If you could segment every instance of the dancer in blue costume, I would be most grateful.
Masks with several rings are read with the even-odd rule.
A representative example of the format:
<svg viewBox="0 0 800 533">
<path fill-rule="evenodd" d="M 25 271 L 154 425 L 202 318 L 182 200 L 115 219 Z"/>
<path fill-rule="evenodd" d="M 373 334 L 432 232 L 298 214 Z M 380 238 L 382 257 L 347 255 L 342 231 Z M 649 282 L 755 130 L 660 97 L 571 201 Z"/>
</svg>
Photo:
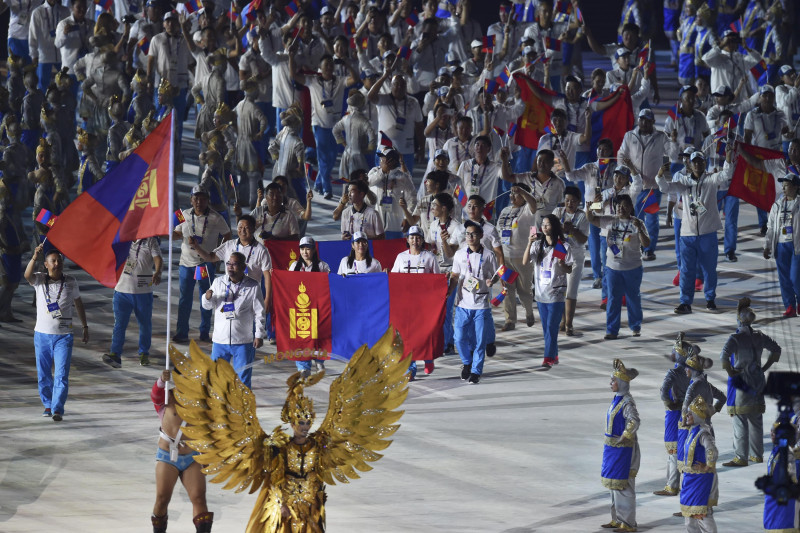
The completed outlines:
<svg viewBox="0 0 800 533">
<path fill-rule="evenodd" d="M 685 423 L 691 427 L 684 448 L 685 461 L 682 469 L 683 477 L 680 497 L 681 511 L 684 517 L 687 533 L 718 533 L 713 516 L 712 506 L 716 505 L 716 462 L 718 454 L 712 429 L 708 423 L 713 411 L 702 395 L 698 395 L 690 404 L 688 412 L 685 416 Z"/>
<path fill-rule="evenodd" d="M 636 509 L 635 490 L 635 478 L 640 462 L 640 452 L 636 433 L 640 424 L 639 415 L 633 398 L 629 392 L 630 381 L 638 375 L 638 371 L 634 369 L 626 369 L 621 360 L 615 358 L 613 368 L 610 385 L 615 395 L 607 413 L 605 437 L 601 476 L 601 483 L 611 491 L 611 521 L 601 527 L 611 529 L 615 532 L 637 532 L 635 513 Z"/>
</svg>

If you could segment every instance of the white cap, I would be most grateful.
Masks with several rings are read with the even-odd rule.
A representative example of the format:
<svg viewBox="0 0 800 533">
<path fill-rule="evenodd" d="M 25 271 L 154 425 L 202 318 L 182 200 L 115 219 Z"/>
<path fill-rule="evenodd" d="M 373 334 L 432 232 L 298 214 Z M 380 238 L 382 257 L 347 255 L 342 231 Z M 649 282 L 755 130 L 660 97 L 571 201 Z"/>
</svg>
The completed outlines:
<svg viewBox="0 0 800 533">
<path fill-rule="evenodd" d="M 363 240 L 367 241 L 368 239 L 365 233 L 361 232 L 362 231 L 358 231 L 353 234 L 352 239 L 354 241 Z"/>
<path fill-rule="evenodd" d="M 306 236 L 300 239 L 299 247 L 307 246 L 312 247 L 315 245 L 314 239 L 310 237 Z"/>
<path fill-rule="evenodd" d="M 209 196 L 209 191 L 208 193 L 207 189 L 200 185 L 196 185 L 192 188 L 191 193 L 192 196 L 199 194 L 203 194 L 207 196 Z"/>
<path fill-rule="evenodd" d="M 483 45 L 482 41 L 475 39 L 477 40 L 473 40 L 470 44 L 470 47 L 473 48 L 478 47 L 482 47 Z"/>
<path fill-rule="evenodd" d="M 424 236 L 424 234 L 422 230 L 419 226 L 415 225 L 409 228 L 408 233 L 409 236 L 414 235 Z"/>
<path fill-rule="evenodd" d="M 332 11 L 330 7 L 326 5 L 327 6 L 322 7 L 322 8 L 320 11 L 320 15 L 324 15 Z"/>
</svg>

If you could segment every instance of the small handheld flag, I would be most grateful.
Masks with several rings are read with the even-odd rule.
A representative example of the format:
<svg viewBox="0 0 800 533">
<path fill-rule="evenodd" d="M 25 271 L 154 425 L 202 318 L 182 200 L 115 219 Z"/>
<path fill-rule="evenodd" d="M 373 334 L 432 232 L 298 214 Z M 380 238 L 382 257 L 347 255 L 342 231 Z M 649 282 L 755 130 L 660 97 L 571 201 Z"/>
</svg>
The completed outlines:
<svg viewBox="0 0 800 533">
<path fill-rule="evenodd" d="M 308 163 L 305 163 L 305 168 L 306 176 L 310 182 L 315 182 L 318 174 L 316 170 Z"/>
<path fill-rule="evenodd" d="M 178 222 L 179 223 L 183 223 L 185 222 L 185 218 L 181 210 L 179 209 L 174 212 L 175 217 Z"/>
<path fill-rule="evenodd" d="M 52 227 L 56 221 L 58 217 L 49 211 L 42 208 L 37 216 L 36 221 L 48 227 Z"/>
<path fill-rule="evenodd" d="M 554 38 L 545 37 L 544 42 L 546 49 L 554 51 L 561 51 L 562 47 L 562 41 Z"/>
<path fill-rule="evenodd" d="M 648 194 L 643 201 L 642 208 L 643 211 L 649 214 L 654 214 L 659 212 L 660 206 L 654 193 L 652 189 L 648 193 Z"/>
<path fill-rule="evenodd" d="M 411 13 L 405 20 L 408 25 L 413 28 L 414 27 L 419 23 L 419 19 L 417 10 L 415 8 Z"/>
<path fill-rule="evenodd" d="M 730 24 L 730 28 L 735 32 L 737 33 L 741 33 L 743 25 L 742 24 L 742 20 L 740 17 L 739 19 L 735 21 Z"/>
<path fill-rule="evenodd" d="M 643 68 L 646 63 L 650 61 L 650 47 L 651 43 L 648 39 L 648 41 L 641 50 L 638 55 L 638 68 Z"/>
<path fill-rule="evenodd" d="M 462 207 L 465 207 L 468 201 L 467 196 L 459 184 L 453 189 L 453 195 L 458 201 Z"/>
<path fill-rule="evenodd" d="M 149 37 L 145 36 L 140 40 L 138 41 L 137 45 L 142 54 L 148 55 L 149 50 L 150 41 Z"/>
<path fill-rule="evenodd" d="M 494 35 L 489 36 L 482 37 L 483 48 L 482 46 L 482 51 L 486 53 L 493 53 L 494 48 L 496 40 Z"/>
<path fill-rule="evenodd" d="M 668 116 L 674 121 L 677 121 L 677 119 L 679 111 L 679 103 L 676 102 L 675 106 L 667 111 Z"/>
<path fill-rule="evenodd" d="M 554 21 L 558 23 L 563 23 L 568 21 L 572 12 L 573 8 L 572 3 L 568 0 L 559 0 L 555 6 L 554 15 Z"/>
<path fill-rule="evenodd" d="M 499 294 L 491 300 L 491 304 L 495 307 L 498 307 L 504 300 L 507 294 L 507 289 L 503 288 Z"/>
<path fill-rule="evenodd" d="M 191 14 L 200 10 L 203 6 L 202 0 L 191 0 L 183 4 L 188 14 Z"/>
<path fill-rule="evenodd" d="M 516 134 L 517 128 L 517 124 L 518 123 L 514 122 L 509 125 L 508 130 L 508 137 L 512 137 Z"/>
<path fill-rule="evenodd" d="M 384 147 L 393 148 L 393 143 L 389 137 L 383 131 L 379 131 L 380 139 L 379 145 Z"/>
<path fill-rule="evenodd" d="M 491 220 L 493 216 L 494 208 L 495 204 L 495 200 L 492 200 L 486 204 L 483 210 L 483 215 L 487 220 Z"/>
<path fill-rule="evenodd" d="M 205 279 L 209 277 L 209 274 L 206 266 L 204 265 L 200 265 L 202 266 L 197 266 L 195 270 L 194 279 L 198 281 Z"/>
<path fill-rule="evenodd" d="M 289 4 L 284 7 L 285 12 L 291 17 L 293 17 L 298 11 L 299 10 L 297 5 L 295 1 L 293 0 L 289 3 Z"/>
<path fill-rule="evenodd" d="M 496 126 L 493 126 L 493 130 L 497 135 L 501 137 L 503 136 L 505 132 L 500 128 Z"/>
<path fill-rule="evenodd" d="M 398 48 L 397 56 L 402 58 L 406 60 L 410 60 L 412 53 L 412 51 L 410 47 L 406 46 L 401 46 L 399 50 Z"/>
<path fill-rule="evenodd" d="M 494 274 L 507 283 L 514 283 L 517 278 L 519 274 L 514 270 L 509 268 L 502 264 Z"/>
<path fill-rule="evenodd" d="M 503 86 L 507 85 L 511 77 L 511 73 L 508 68 L 507 66 L 506 66 L 503 71 L 496 79 L 497 83 Z"/>
<path fill-rule="evenodd" d="M 555 245 L 553 252 L 553 257 L 562 260 L 566 258 L 567 250 L 562 241 L 558 240 Z"/>
<path fill-rule="evenodd" d="M 103 11 L 110 12 L 112 8 L 113 4 L 113 0 L 95 0 L 95 2 L 96 6 L 101 8 Z"/>
<path fill-rule="evenodd" d="M 351 16 L 344 22 L 344 31 L 346 36 L 351 37 L 355 34 L 356 28 L 353 17 Z"/>
<path fill-rule="evenodd" d="M 497 81 L 494 79 L 486 79 L 484 85 L 484 91 L 489 94 L 495 95 L 499 88 Z"/>
<path fill-rule="evenodd" d="M 757 81 L 767 70 L 766 62 L 762 59 L 761 61 L 750 69 L 750 72 Z"/>
</svg>

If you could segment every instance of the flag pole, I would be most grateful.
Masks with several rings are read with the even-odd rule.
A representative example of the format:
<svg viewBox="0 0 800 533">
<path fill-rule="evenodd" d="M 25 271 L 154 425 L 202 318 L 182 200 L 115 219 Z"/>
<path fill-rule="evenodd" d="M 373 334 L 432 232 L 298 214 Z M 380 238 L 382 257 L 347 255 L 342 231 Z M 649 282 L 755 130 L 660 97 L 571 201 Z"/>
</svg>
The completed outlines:
<svg viewBox="0 0 800 533">
<path fill-rule="evenodd" d="M 174 204 L 174 155 L 175 141 L 174 137 L 175 127 L 175 113 L 173 109 L 170 114 L 170 143 L 169 160 L 168 191 L 168 207 L 167 211 L 168 223 L 168 255 L 167 292 L 166 325 L 165 369 L 169 371 L 171 367 L 169 354 L 171 315 L 171 306 L 173 258 L 173 235 L 171 213 L 171 208 Z M 169 390 L 166 384 L 164 389 L 165 397 L 165 405 L 169 403 Z"/>
</svg>

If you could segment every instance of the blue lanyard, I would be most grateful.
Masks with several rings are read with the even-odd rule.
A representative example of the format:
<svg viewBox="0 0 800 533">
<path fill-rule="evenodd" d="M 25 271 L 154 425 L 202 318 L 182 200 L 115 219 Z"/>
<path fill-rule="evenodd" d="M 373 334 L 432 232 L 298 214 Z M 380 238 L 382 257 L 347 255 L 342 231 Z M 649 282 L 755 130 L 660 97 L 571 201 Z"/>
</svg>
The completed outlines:
<svg viewBox="0 0 800 533">
<path fill-rule="evenodd" d="M 479 253 L 480 255 L 479 263 L 477 269 L 477 273 L 473 273 L 472 269 L 472 265 L 470 259 L 470 253 L 472 253 L 471 249 L 468 246 L 467 251 L 467 261 L 468 271 L 470 275 L 477 278 L 477 275 L 481 273 L 482 269 L 482 265 L 484 257 L 483 254 L 483 246 L 475 253 Z"/>
</svg>

